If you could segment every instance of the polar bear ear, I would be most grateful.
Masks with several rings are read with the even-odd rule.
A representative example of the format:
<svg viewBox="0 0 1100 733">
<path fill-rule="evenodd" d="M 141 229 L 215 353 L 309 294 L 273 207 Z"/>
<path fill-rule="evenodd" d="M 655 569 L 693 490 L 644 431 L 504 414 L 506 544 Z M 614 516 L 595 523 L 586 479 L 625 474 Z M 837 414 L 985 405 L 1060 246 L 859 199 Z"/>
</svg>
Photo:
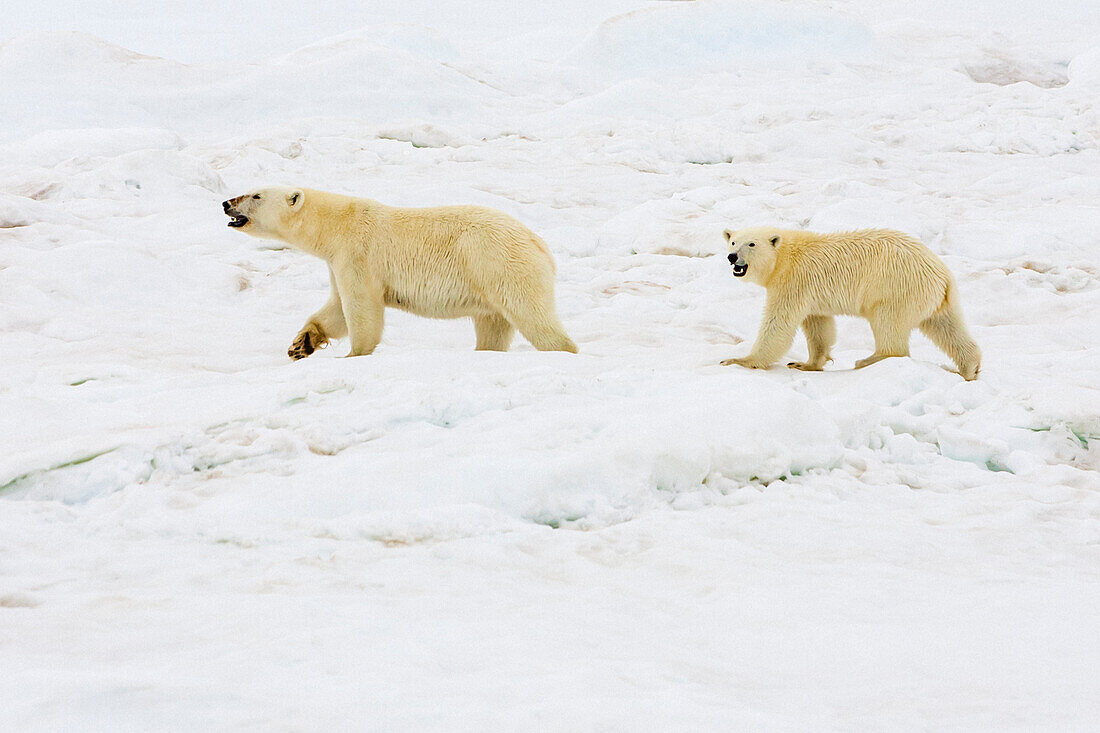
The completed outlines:
<svg viewBox="0 0 1100 733">
<path fill-rule="evenodd" d="M 724 229 L 724 237 L 728 244 L 731 240 L 734 232 L 729 229 Z"/>
<path fill-rule="evenodd" d="M 781 240 L 780 236 L 777 235 L 770 238 L 770 244 L 774 247 L 775 247 L 779 244 Z"/>
<path fill-rule="evenodd" d="M 301 205 L 304 197 L 302 191 L 298 190 L 295 190 L 287 194 L 286 200 L 289 207 L 293 209 Z"/>
</svg>

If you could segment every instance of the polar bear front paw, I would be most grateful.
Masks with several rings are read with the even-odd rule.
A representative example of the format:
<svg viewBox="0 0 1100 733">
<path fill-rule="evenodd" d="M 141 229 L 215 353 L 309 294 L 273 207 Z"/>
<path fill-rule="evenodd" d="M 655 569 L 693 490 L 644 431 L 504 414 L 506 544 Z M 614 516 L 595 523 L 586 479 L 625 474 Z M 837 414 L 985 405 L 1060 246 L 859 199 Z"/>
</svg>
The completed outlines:
<svg viewBox="0 0 1100 733">
<path fill-rule="evenodd" d="M 288 355 L 291 359 L 296 361 L 309 356 L 317 350 L 325 347 L 328 343 L 328 339 L 320 329 L 313 325 L 309 325 L 301 330 L 288 350 Z"/>
</svg>

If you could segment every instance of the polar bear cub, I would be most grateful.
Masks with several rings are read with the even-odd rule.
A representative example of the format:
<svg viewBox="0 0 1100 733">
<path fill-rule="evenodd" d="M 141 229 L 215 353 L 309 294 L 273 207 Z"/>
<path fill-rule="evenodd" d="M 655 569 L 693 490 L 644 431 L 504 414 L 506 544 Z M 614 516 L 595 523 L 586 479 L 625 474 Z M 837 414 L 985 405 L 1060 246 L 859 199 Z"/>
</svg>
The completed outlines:
<svg viewBox="0 0 1100 733">
<path fill-rule="evenodd" d="M 370 354 L 382 338 L 384 308 L 392 307 L 432 318 L 473 318 L 478 350 L 507 350 L 516 329 L 539 350 L 577 351 L 556 315 L 554 292 L 555 266 L 545 242 L 515 219 L 499 211 L 475 206 L 447 206 L 431 208 L 395 208 L 370 200 L 303 188 L 264 188 L 222 202 L 230 226 L 253 236 L 279 240 L 327 261 L 332 289 L 327 303 L 307 320 L 287 352 L 292 359 L 304 358 L 333 340 L 350 334 L 350 356 Z"/>
<path fill-rule="evenodd" d="M 898 231 L 872 229 L 830 234 L 762 227 L 724 231 L 734 276 L 763 286 L 767 290 L 765 310 L 758 336 L 748 356 L 723 360 L 722 365 L 735 364 L 751 368 L 767 368 L 788 350 L 800 325 L 805 335 L 809 352 L 808 361 L 787 366 L 803 370 L 822 370 L 836 338 L 834 315 L 860 316 L 869 320 L 875 339 L 875 353 L 856 362 L 857 369 L 889 357 L 908 356 L 910 332 L 916 327 L 953 360 L 964 379 L 975 380 L 980 369 L 981 351 L 968 332 L 962 316 L 956 282 L 943 262 L 922 243 Z"/>
</svg>

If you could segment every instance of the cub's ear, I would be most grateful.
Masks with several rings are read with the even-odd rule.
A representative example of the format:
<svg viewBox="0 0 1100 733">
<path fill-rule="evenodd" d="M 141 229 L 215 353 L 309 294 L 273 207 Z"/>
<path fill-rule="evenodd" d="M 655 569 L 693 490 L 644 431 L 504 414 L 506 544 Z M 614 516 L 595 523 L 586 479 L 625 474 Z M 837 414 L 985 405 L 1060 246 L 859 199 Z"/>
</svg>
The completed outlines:
<svg viewBox="0 0 1100 733">
<path fill-rule="evenodd" d="M 775 247 L 779 244 L 781 240 L 780 236 L 773 236 L 770 240 L 770 244 L 774 247 Z"/>
<path fill-rule="evenodd" d="M 730 242 L 734 232 L 729 229 L 724 229 L 724 237 L 727 243 Z"/>
<path fill-rule="evenodd" d="M 292 209 L 296 208 L 301 205 L 304 198 L 302 191 L 298 190 L 294 190 L 286 196 L 287 205 Z"/>
</svg>

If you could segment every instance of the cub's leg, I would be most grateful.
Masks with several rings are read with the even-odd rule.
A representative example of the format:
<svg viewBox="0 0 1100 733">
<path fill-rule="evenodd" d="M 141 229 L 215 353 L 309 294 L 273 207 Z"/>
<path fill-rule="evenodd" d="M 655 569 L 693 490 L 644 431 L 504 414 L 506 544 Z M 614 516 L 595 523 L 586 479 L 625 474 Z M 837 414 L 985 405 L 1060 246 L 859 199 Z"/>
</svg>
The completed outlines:
<svg viewBox="0 0 1100 733">
<path fill-rule="evenodd" d="M 931 341 L 955 362 L 962 377 L 969 381 L 977 378 L 980 369 L 981 359 L 980 349 L 970 336 L 958 308 L 950 304 L 920 323 L 919 328 Z"/>
<path fill-rule="evenodd" d="M 891 357 L 905 357 L 909 355 L 909 337 L 914 325 L 906 315 L 893 310 L 880 307 L 873 310 L 867 317 L 872 329 L 875 341 L 875 350 L 873 354 L 866 358 L 858 360 L 854 365 L 857 370 Z"/>
<path fill-rule="evenodd" d="M 380 341 L 382 336 L 385 308 L 381 284 L 370 277 L 369 273 L 362 273 L 352 266 L 344 269 L 336 269 L 335 276 L 343 312 L 351 342 L 351 349 L 348 356 L 357 356 L 371 354 Z"/>
<path fill-rule="evenodd" d="M 783 355 L 791 346 L 799 324 L 804 318 L 797 308 L 785 299 L 773 298 L 769 292 L 765 305 L 764 314 L 756 340 L 749 354 L 744 357 L 722 360 L 721 365 L 736 365 L 757 369 L 766 369 Z"/>
<path fill-rule="evenodd" d="M 477 339 L 476 350 L 507 351 L 514 335 L 515 329 L 504 317 L 498 314 L 489 314 L 473 317 Z"/>
<path fill-rule="evenodd" d="M 288 356 L 293 360 L 304 358 L 328 344 L 329 340 L 341 338 L 348 333 L 339 293 L 334 276 L 330 267 L 329 271 L 331 288 L 330 297 L 324 306 L 310 317 L 297 335 L 288 351 Z"/>
<path fill-rule="evenodd" d="M 821 371 L 826 362 L 831 361 L 830 351 L 836 340 L 836 330 L 835 319 L 830 316 L 807 316 L 802 323 L 802 329 L 806 338 L 809 355 L 807 361 L 802 363 L 796 362 L 788 362 L 788 367 L 806 371 Z"/>
</svg>

